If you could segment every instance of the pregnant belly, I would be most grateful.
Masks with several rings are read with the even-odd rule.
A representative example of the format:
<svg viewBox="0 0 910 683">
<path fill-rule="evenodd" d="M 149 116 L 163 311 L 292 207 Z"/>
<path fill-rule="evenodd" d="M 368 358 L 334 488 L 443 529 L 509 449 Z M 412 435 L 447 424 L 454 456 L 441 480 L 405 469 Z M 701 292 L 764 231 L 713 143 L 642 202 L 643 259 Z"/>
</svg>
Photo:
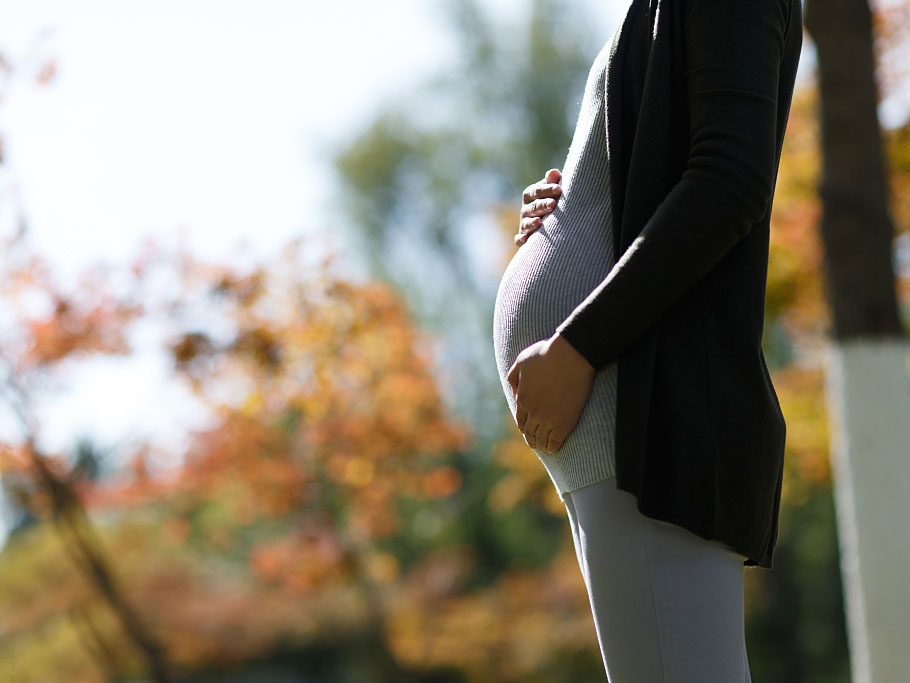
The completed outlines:
<svg viewBox="0 0 910 683">
<path fill-rule="evenodd" d="M 507 266 L 499 285 L 494 307 L 494 349 L 501 380 L 508 399 L 512 396 L 506 377 L 509 369 L 520 352 L 536 342 L 550 337 L 558 326 L 608 274 L 611 268 L 605 231 L 598 225 L 560 225 L 554 220 L 545 220 L 542 226 L 517 251 Z"/>
</svg>

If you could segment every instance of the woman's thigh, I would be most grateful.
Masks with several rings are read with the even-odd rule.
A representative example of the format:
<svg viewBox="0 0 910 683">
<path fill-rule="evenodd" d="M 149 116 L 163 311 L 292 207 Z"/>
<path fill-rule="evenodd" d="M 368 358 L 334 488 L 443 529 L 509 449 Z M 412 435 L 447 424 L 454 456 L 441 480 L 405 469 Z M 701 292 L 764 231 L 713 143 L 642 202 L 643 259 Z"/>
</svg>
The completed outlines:
<svg viewBox="0 0 910 683">
<path fill-rule="evenodd" d="M 616 488 L 615 477 L 564 494 L 579 563 L 587 587 L 598 640 L 610 683 L 750 683 L 744 638 L 743 557 L 720 542 L 705 540 L 681 527 L 646 517 L 638 511 L 634 495 Z"/>
</svg>

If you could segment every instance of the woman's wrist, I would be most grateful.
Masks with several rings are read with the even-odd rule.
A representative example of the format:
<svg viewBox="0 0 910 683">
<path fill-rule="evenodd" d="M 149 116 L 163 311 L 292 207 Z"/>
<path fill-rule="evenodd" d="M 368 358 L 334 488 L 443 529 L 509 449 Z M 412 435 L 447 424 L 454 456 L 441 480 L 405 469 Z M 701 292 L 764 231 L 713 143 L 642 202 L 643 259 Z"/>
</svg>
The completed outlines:
<svg viewBox="0 0 910 683">
<path fill-rule="evenodd" d="M 582 354 L 562 335 L 556 331 L 548 340 L 549 347 L 555 352 L 570 358 L 573 358 L 574 362 L 580 366 L 582 362 L 589 370 L 592 375 L 596 373 L 596 368 L 590 363 L 586 357 Z"/>
</svg>

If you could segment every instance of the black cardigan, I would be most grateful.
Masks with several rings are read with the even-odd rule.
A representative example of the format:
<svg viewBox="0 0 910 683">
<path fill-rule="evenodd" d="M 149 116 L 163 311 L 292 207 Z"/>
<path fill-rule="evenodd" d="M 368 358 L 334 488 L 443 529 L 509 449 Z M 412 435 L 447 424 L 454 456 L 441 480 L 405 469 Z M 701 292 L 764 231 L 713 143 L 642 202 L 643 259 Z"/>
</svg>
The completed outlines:
<svg viewBox="0 0 910 683">
<path fill-rule="evenodd" d="M 597 369 L 616 360 L 618 371 L 615 463 L 618 488 L 633 493 L 643 515 L 677 524 L 702 537 L 722 541 L 747 557 L 743 564 L 770 568 L 777 537 L 786 426 L 761 348 L 768 255 L 771 204 L 802 42 L 802 0 L 633 0 L 612 46 L 607 72 L 607 134 L 611 168 L 615 253 L 621 255 L 607 277 L 556 330 Z"/>
</svg>

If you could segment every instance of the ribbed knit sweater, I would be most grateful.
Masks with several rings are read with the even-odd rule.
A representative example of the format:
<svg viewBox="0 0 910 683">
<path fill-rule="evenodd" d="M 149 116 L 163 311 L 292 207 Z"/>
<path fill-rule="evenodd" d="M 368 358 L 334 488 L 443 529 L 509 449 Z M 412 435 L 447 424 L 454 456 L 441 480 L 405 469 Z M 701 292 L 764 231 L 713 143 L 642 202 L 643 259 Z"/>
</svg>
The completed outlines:
<svg viewBox="0 0 910 683">
<path fill-rule="evenodd" d="M 507 266 L 500 283 L 494 307 L 493 338 L 495 355 L 504 392 L 514 418 L 517 408 L 506 375 L 520 352 L 538 341 L 549 338 L 569 315 L 605 278 L 615 263 L 614 242 L 611 232 L 611 201 L 605 113 L 605 79 L 612 38 L 597 56 L 589 73 L 573 138 L 563 168 L 562 193 L 553 212 L 544 218 L 541 225 L 517 251 Z M 599 369 L 594 378 L 590 395 L 576 425 L 557 452 L 550 454 L 534 449 L 560 495 L 614 476 L 614 445 L 617 374 L 616 362 Z"/>
</svg>

